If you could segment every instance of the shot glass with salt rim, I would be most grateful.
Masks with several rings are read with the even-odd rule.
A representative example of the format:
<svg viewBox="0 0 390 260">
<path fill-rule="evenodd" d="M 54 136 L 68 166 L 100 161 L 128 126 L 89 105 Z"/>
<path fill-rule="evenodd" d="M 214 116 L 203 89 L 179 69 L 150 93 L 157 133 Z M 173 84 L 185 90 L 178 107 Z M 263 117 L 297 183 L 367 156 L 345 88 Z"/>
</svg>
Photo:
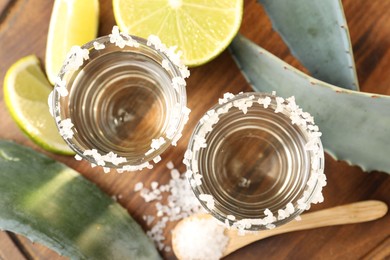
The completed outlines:
<svg viewBox="0 0 390 260">
<path fill-rule="evenodd" d="M 87 43 L 80 47 L 74 46 L 67 57 L 56 81 L 55 87 L 49 99 L 52 113 L 60 133 L 66 142 L 76 153 L 76 160 L 86 159 L 94 166 L 103 166 L 106 173 L 112 168 L 116 168 L 118 172 L 140 170 L 144 168 L 152 168 L 152 161 L 156 163 L 161 160 L 160 154 L 171 145 L 176 145 L 184 126 L 188 119 L 190 110 L 186 106 L 186 84 L 185 80 L 189 75 L 189 70 L 180 62 L 180 54 L 176 53 L 174 48 L 167 48 L 155 35 L 145 39 L 119 32 L 118 28 L 114 27 L 112 33 Z"/>
<path fill-rule="evenodd" d="M 302 111 L 296 103 L 294 97 L 285 99 L 274 94 L 260 93 L 241 93 L 236 96 L 227 92 L 222 99 L 203 116 L 196 126 L 191 137 L 183 162 L 187 165 L 187 177 L 196 196 L 204 208 L 213 216 L 229 227 L 233 227 L 243 232 L 275 228 L 296 218 L 313 203 L 323 202 L 322 188 L 326 183 L 326 178 L 324 174 L 324 154 L 319 129 L 314 123 L 313 117 L 308 113 Z"/>
</svg>

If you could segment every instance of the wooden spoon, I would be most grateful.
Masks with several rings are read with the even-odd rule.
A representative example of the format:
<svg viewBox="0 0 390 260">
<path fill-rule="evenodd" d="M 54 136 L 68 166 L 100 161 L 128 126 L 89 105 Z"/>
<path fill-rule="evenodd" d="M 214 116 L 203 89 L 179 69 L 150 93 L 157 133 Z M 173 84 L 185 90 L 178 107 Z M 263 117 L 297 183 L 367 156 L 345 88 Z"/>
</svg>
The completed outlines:
<svg viewBox="0 0 390 260">
<path fill-rule="evenodd" d="M 311 229 L 320 227 L 356 223 L 370 221 L 383 217 L 387 212 L 388 207 L 384 202 L 372 200 L 368 200 L 335 207 L 301 215 L 301 221 L 293 221 L 286 224 L 270 230 L 264 230 L 253 233 L 249 233 L 243 236 L 238 234 L 236 230 L 232 229 L 225 229 L 225 235 L 229 237 L 229 241 L 223 253 L 223 257 L 245 246 L 254 242 L 271 236 L 294 231 Z M 172 231 L 172 245 L 174 253 L 179 259 L 183 259 L 178 253 L 177 245 L 176 238 L 177 240 L 176 231 L 182 224 L 190 219 L 197 218 L 212 218 L 212 216 L 208 214 L 199 214 L 181 220 Z"/>
</svg>

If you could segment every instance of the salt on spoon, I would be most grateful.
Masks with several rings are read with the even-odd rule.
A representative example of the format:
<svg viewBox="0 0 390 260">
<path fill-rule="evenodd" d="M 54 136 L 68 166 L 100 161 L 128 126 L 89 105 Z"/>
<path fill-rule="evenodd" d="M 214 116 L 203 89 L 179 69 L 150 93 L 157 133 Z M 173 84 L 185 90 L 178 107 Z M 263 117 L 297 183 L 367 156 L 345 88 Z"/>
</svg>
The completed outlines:
<svg viewBox="0 0 390 260">
<path fill-rule="evenodd" d="M 382 217 L 387 213 L 388 207 L 384 202 L 372 200 L 368 200 L 335 207 L 301 215 L 301 220 L 290 222 L 274 229 L 248 233 L 244 235 L 239 235 L 237 230 L 233 229 L 228 229 L 216 222 L 212 216 L 207 214 L 200 214 L 191 216 L 180 221 L 176 226 L 172 232 L 172 247 L 175 254 L 179 259 L 208 259 L 210 260 L 219 259 L 249 244 L 262 239 L 279 234 L 296 231 L 328 226 L 357 223 L 370 221 L 378 219 Z"/>
</svg>

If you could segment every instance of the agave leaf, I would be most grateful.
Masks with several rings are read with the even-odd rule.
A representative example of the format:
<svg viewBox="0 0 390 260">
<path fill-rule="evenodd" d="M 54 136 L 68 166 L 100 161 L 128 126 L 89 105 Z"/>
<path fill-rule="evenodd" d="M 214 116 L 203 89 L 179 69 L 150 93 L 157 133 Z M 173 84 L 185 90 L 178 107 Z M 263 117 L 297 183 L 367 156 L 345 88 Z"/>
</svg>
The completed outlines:
<svg viewBox="0 0 390 260">
<path fill-rule="evenodd" d="M 36 241 L 72 259 L 156 259 L 160 258 L 154 246 L 137 223 L 130 217 L 126 210 L 101 191 L 97 187 L 70 168 L 30 149 L 7 141 L 0 141 L 0 228 L 24 235 L 32 241 Z"/>
<path fill-rule="evenodd" d="M 340 88 L 315 79 L 299 71 L 239 34 L 231 44 L 230 49 L 238 65 L 255 91 L 267 92 L 276 91 L 278 95 L 286 97 L 295 96 L 297 103 L 306 111 L 310 112 L 323 133 L 322 140 L 325 150 L 335 158 L 347 161 L 351 164 L 356 165 L 367 171 L 378 170 L 390 173 L 390 97 L 359 92 Z"/>
<path fill-rule="evenodd" d="M 263 5 L 273 24 L 274 29 L 278 32 L 289 47 L 293 55 L 298 58 L 307 69 L 311 72 L 312 76 L 318 79 L 343 88 L 354 90 L 359 90 L 358 82 L 351 44 L 349 33 L 341 1 L 339 0 L 265 0 L 257 0 Z"/>
</svg>

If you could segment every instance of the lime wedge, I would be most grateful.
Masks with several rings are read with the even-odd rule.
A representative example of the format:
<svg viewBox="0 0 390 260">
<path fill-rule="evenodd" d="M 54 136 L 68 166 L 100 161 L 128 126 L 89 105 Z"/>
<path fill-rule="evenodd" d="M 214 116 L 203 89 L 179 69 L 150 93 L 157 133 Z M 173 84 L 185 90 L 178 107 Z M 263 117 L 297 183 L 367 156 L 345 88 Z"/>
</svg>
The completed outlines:
<svg viewBox="0 0 390 260">
<path fill-rule="evenodd" d="M 12 117 L 20 128 L 37 144 L 46 150 L 57 153 L 70 155 L 74 153 L 67 145 L 59 134 L 54 120 L 50 113 L 47 100 L 49 95 L 53 88 L 47 80 L 43 72 L 40 67 L 39 61 L 36 56 L 31 55 L 23 58 L 12 65 L 7 71 L 4 82 L 4 95 L 5 103 Z"/>
<path fill-rule="evenodd" d="M 189 66 L 197 66 L 205 63 L 213 59 L 227 47 L 237 32 L 241 23 L 243 8 L 243 0 L 223 0 L 209 1 L 187 0 L 158 0 L 150 1 L 128 0 L 113 0 L 113 6 L 115 18 L 118 25 L 121 30 L 130 34 L 146 38 L 152 34 L 159 36 L 162 42 L 169 46 L 173 46 L 177 45 L 179 50 L 183 52 L 182 58 L 184 63 Z"/>
<path fill-rule="evenodd" d="M 54 81 L 59 73 L 68 51 L 75 45 L 82 45 L 96 38 L 98 28 L 99 8 L 99 0 L 55 0 L 51 16 L 47 41 L 45 66 L 46 68 L 46 73 L 50 82 L 54 85 Z"/>
</svg>

